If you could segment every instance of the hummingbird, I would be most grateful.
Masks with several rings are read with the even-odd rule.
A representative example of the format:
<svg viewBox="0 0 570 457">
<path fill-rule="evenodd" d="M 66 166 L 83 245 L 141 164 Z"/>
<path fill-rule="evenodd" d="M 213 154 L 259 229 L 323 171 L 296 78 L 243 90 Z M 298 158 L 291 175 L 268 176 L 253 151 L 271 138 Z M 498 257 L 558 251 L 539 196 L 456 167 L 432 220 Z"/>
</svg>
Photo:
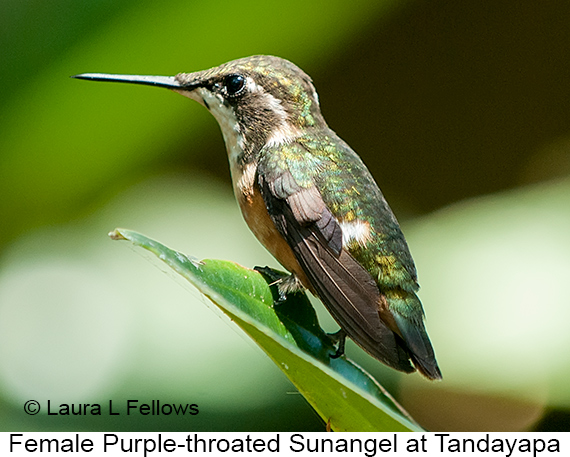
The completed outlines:
<svg viewBox="0 0 570 457">
<path fill-rule="evenodd" d="M 321 300 L 341 328 L 337 333 L 338 351 L 330 357 L 342 356 L 347 336 L 376 359 L 397 370 L 409 373 L 417 370 L 430 380 L 442 378 L 424 323 L 424 311 L 417 294 L 419 287 L 415 265 L 398 222 L 373 177 L 361 159 L 327 124 L 321 113 L 318 95 L 310 77 L 296 65 L 280 57 L 259 55 L 234 60 L 210 69 L 173 76 L 152 76 L 88 73 L 72 76 L 79 79 L 140 84 L 166 88 L 199 102 L 212 113 L 219 124 L 226 146 L 235 196 L 247 225 L 262 244 L 291 274 L 278 285 L 282 294 L 307 289 Z"/>
</svg>

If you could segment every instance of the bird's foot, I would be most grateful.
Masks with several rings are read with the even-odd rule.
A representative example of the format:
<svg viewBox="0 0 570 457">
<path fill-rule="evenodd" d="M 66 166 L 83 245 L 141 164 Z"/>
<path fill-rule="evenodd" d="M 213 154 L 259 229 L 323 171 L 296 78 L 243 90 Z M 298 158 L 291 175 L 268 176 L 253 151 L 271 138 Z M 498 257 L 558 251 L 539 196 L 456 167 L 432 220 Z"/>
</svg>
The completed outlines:
<svg viewBox="0 0 570 457">
<path fill-rule="evenodd" d="M 333 334 L 329 334 L 329 337 L 338 343 L 337 349 L 335 353 L 329 356 L 332 359 L 336 359 L 344 355 L 345 351 L 345 346 L 347 334 L 344 330 L 341 329 Z"/>
<path fill-rule="evenodd" d="M 275 283 L 278 289 L 281 301 L 285 301 L 287 294 L 294 293 L 304 290 L 303 286 L 297 275 L 292 274 L 275 281 L 274 285 Z"/>
<path fill-rule="evenodd" d="M 304 287 L 298 277 L 294 274 L 283 276 L 283 274 L 274 270 L 269 267 L 256 267 L 253 269 L 268 277 L 272 282 L 268 285 L 272 286 L 276 284 L 279 296 L 276 302 L 281 303 L 286 301 L 287 295 L 291 293 L 295 293 L 304 290 Z"/>
</svg>

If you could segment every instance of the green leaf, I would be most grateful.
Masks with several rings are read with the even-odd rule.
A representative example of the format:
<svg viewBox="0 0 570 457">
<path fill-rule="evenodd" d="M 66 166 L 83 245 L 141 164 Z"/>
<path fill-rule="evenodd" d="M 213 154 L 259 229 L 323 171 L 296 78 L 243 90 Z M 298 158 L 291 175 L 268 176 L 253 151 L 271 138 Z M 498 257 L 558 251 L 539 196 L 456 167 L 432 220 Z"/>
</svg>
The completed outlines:
<svg viewBox="0 0 570 457">
<path fill-rule="evenodd" d="M 261 273 L 238 265 L 232 262 L 219 260 L 197 260 L 170 249 L 158 242 L 135 232 L 123 229 L 117 229 L 109 235 L 114 239 L 126 240 L 153 253 L 207 296 L 257 343 L 287 376 L 322 418 L 334 431 L 418 431 L 422 429 L 409 417 L 404 417 L 405 413 L 372 377 L 346 358 L 331 359 L 329 355 L 334 352 L 334 345 L 329 336 L 319 327 L 316 315 L 305 294 L 299 293 L 287 296 L 285 302 L 274 305 L 274 297 L 278 292 L 267 284 L 280 278 L 284 274 L 267 268 L 261 269 Z"/>
</svg>

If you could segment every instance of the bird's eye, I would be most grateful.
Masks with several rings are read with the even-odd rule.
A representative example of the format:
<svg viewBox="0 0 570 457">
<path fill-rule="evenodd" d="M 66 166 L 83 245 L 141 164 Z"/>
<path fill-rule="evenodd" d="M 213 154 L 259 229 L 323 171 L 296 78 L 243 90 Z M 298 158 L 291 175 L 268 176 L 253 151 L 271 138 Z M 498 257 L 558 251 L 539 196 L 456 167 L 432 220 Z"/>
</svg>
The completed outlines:
<svg viewBox="0 0 570 457">
<path fill-rule="evenodd" d="M 229 96 L 237 96 L 242 91 L 245 86 L 246 79 L 241 75 L 234 74 L 226 76 L 224 83 L 226 90 L 226 94 Z"/>
</svg>

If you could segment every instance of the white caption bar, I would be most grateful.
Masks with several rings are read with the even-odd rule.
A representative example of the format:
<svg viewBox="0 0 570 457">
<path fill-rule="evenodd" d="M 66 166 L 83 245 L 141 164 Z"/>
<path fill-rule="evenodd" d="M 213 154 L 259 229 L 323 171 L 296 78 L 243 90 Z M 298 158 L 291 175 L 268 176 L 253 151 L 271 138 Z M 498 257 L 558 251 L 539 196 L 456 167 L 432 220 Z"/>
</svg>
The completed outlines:
<svg viewBox="0 0 570 457">
<path fill-rule="evenodd" d="M 26 456 L 42 454 L 128 456 L 134 455 L 147 457 L 171 455 L 176 456 L 203 454 L 216 456 L 253 454 L 262 456 L 279 455 L 314 456 L 318 455 L 335 456 L 347 455 L 368 457 L 385 456 L 412 456 L 425 455 L 471 456 L 475 455 L 512 457 L 519 456 L 570 456 L 570 432 L 566 433 L 279 433 L 216 433 L 212 432 L 170 433 L 87 433 L 1 432 L 0 437 L 0 456 Z"/>
</svg>

